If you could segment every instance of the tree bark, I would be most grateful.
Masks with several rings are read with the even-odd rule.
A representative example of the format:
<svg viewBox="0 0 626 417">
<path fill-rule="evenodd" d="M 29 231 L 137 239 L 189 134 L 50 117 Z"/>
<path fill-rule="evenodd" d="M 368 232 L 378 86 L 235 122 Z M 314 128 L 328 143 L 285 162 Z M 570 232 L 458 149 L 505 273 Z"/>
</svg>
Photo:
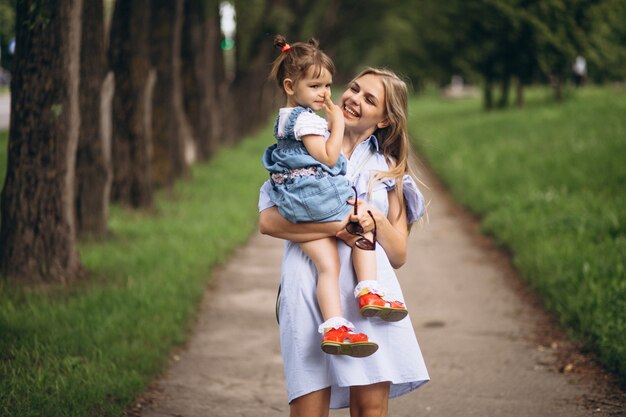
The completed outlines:
<svg viewBox="0 0 626 417">
<path fill-rule="evenodd" d="M 112 177 L 109 150 L 105 149 L 106 144 L 103 135 L 102 93 L 106 72 L 103 4 L 103 0 L 91 0 L 84 3 L 82 19 L 83 28 L 82 33 L 80 79 L 80 94 L 81 127 L 79 137 L 76 168 L 76 180 L 77 188 L 76 209 L 77 231 L 79 235 L 98 238 L 106 235 L 108 215 L 110 189 Z"/>
<path fill-rule="evenodd" d="M 7 174 L 1 198 L 0 269 L 3 275 L 20 282 L 41 283 L 65 283 L 84 276 L 76 246 L 75 219 L 75 165 L 80 122 L 79 101 L 79 76 L 82 0 L 29 1 L 22 0 L 16 3 L 16 50 L 12 83 L 11 114 Z"/>
<path fill-rule="evenodd" d="M 492 110 L 494 106 L 493 99 L 493 85 L 492 80 L 488 79 L 485 81 L 484 92 L 484 106 L 485 110 Z"/>
<path fill-rule="evenodd" d="M 508 107 L 509 101 L 510 83 L 511 79 L 509 75 L 505 75 L 502 80 L 501 85 L 501 94 L 500 98 L 498 102 L 498 108 L 502 109 Z"/>
<path fill-rule="evenodd" d="M 522 81 L 520 80 L 519 79 L 516 85 L 516 106 L 519 108 L 523 108 L 525 104 L 524 91 L 524 85 Z"/>
<path fill-rule="evenodd" d="M 112 150 L 113 174 L 112 199 L 126 205 L 137 208 L 151 207 L 153 200 L 151 161 L 151 95 L 153 83 L 150 74 L 149 40 L 150 20 L 150 0 L 117 0 L 111 25 L 110 46 L 110 60 L 115 78 L 115 92 L 113 102 Z"/>
<path fill-rule="evenodd" d="M 220 46 L 219 3 L 214 0 L 209 1 L 199 0 L 185 0 L 182 38 L 181 57 L 182 62 L 181 73 L 184 99 L 184 107 L 194 135 L 196 153 L 198 160 L 208 160 L 220 145 L 222 133 L 222 114 L 218 86 L 224 81 L 222 52 Z"/>
<path fill-rule="evenodd" d="M 153 185 L 158 186 L 171 186 L 176 178 L 189 174 L 189 168 L 185 156 L 186 147 L 190 140 L 189 128 L 184 116 L 180 70 L 181 33 L 183 0 L 152 0 L 151 5 L 153 11 L 151 29 L 151 58 L 156 71 L 156 81 L 152 103 L 153 157 L 152 161 L 153 173 Z"/>
</svg>

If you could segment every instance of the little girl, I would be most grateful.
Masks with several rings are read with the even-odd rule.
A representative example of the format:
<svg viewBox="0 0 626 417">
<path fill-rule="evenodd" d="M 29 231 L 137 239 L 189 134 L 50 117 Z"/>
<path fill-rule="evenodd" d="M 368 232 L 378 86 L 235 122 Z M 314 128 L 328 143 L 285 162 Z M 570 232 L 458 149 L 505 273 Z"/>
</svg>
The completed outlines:
<svg viewBox="0 0 626 417">
<path fill-rule="evenodd" d="M 329 222 L 342 221 L 353 208 L 346 202 L 352 198 L 356 199 L 350 181 L 346 178 L 347 160 L 341 153 L 344 130 L 343 110 L 331 102 L 330 89 L 335 69 L 332 60 L 318 48 L 318 42 L 314 39 L 289 45 L 283 36 L 278 35 L 273 44 L 282 51 L 274 62 L 270 77 L 276 81 L 287 97 L 286 107 L 280 109 L 274 130 L 277 143 L 268 147 L 263 156 L 263 164 L 270 173 L 272 188 L 269 196 L 283 217 L 292 222 Z M 317 298 L 324 321 L 318 328 L 323 335 L 321 347 L 325 353 L 364 357 L 373 354 L 379 347 L 364 334 L 355 332 L 354 325 L 343 317 L 340 300 L 338 279 L 340 263 L 335 238 L 327 238 L 299 244 L 315 265 L 318 273 Z M 375 247 L 375 231 L 365 234 L 358 223 L 350 223 L 347 228 L 349 232 L 360 236 L 352 256 L 358 283 L 355 289 L 355 296 L 358 300 L 361 314 L 368 317 L 377 316 L 387 321 L 399 321 L 409 313 L 401 302 L 382 299 L 384 292 L 376 281 L 377 269 Z M 324 109 L 328 122 L 313 112 Z M 354 209 L 356 214 L 357 200 Z"/>
</svg>

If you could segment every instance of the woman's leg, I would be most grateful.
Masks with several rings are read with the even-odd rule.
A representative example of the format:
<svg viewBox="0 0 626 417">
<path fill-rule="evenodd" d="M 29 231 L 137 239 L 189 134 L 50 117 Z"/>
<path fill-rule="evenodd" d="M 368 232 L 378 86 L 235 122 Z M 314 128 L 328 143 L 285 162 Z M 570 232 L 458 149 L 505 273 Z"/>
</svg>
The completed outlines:
<svg viewBox="0 0 626 417">
<path fill-rule="evenodd" d="M 297 398 L 290 403 L 290 417 L 329 417 L 330 397 L 330 388 L 326 388 Z"/>
<path fill-rule="evenodd" d="M 318 301 L 323 318 L 325 321 L 333 317 L 342 317 L 339 284 L 339 276 L 340 262 L 335 238 L 328 238 L 302 243 L 300 245 L 305 254 L 309 256 L 316 267 L 318 275 L 317 290 L 317 295 Z"/>
<path fill-rule="evenodd" d="M 388 417 L 388 404 L 390 388 L 390 382 L 380 382 L 382 383 L 360 386 L 354 386 L 350 387 L 350 417 Z"/>
</svg>

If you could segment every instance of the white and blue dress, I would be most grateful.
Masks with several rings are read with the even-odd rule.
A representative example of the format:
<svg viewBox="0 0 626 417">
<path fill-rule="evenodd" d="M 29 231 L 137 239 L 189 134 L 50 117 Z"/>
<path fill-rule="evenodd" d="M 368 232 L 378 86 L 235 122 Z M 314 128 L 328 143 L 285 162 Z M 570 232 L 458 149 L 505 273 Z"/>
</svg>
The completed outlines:
<svg viewBox="0 0 626 417">
<path fill-rule="evenodd" d="M 349 387 L 372 384 L 387 381 L 391 381 L 390 398 L 410 392 L 428 381 L 429 377 L 409 316 L 397 323 L 362 317 L 353 293 L 356 281 L 351 259 L 351 248 L 339 239 L 337 245 L 341 263 L 340 278 L 340 295 L 344 317 L 379 345 L 379 350 L 367 358 L 355 358 L 343 355 L 328 355 L 321 350 L 318 327 L 323 321 L 316 296 L 316 284 L 317 278 L 315 266 L 297 243 L 286 241 L 282 262 L 281 291 L 279 296 L 280 342 L 283 359 L 289 402 L 299 397 L 331 386 L 330 408 L 343 408 L 349 406 Z M 356 187 L 360 197 L 387 214 L 389 208 L 388 191 L 396 186 L 394 180 L 387 180 L 375 185 L 368 198 L 368 187 L 370 176 L 376 171 L 388 171 L 388 166 L 374 135 L 356 147 L 348 162 L 346 175 Z M 404 302 L 399 282 L 382 246 L 377 244 L 377 279 L 392 298 Z M 415 183 L 409 176 L 404 176 L 403 189 L 407 212 L 407 222 L 412 223 L 422 216 L 424 211 L 424 200 Z M 271 199 L 272 185 L 268 180 L 260 189 L 259 211 L 275 206 Z"/>
</svg>

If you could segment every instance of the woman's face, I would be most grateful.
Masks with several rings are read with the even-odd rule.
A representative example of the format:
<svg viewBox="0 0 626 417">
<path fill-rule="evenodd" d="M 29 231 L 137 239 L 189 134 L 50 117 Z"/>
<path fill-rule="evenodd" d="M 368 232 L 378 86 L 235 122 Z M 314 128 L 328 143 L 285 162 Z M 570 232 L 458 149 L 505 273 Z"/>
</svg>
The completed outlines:
<svg viewBox="0 0 626 417">
<path fill-rule="evenodd" d="M 352 82 L 343 94 L 341 98 L 340 105 L 343 111 L 346 129 L 361 132 L 371 131 L 370 135 L 378 128 L 386 127 L 388 124 L 385 114 L 385 92 L 383 84 L 379 76 L 372 74 L 366 74 Z"/>
</svg>

